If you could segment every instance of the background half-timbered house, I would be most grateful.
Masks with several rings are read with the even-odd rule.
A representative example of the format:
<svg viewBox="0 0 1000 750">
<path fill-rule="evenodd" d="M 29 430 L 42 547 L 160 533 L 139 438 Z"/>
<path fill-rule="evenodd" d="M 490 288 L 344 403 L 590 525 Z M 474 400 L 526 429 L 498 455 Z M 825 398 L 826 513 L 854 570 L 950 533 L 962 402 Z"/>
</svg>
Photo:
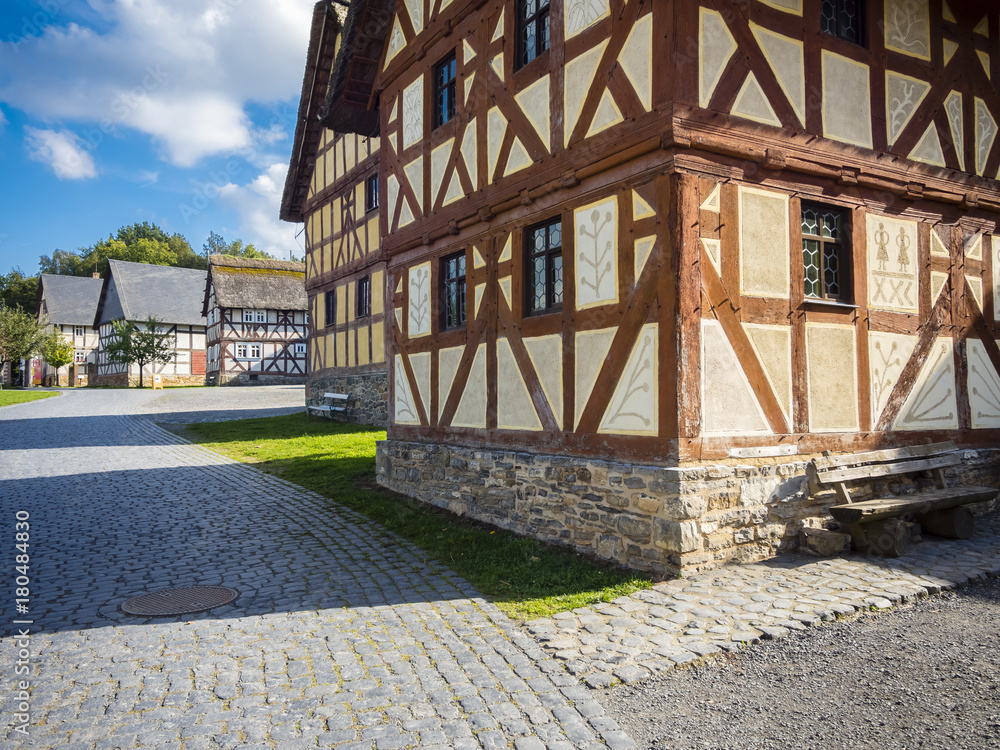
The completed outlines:
<svg viewBox="0 0 1000 750">
<path fill-rule="evenodd" d="M 58 370 L 43 362 L 41 377 L 44 385 L 79 386 L 87 385 L 88 368 L 96 363 L 96 351 L 99 335 L 94 323 L 103 283 L 98 274 L 91 278 L 49 274 L 42 274 L 40 278 L 38 300 L 38 318 L 58 330 L 74 350 L 73 363 Z"/>
<path fill-rule="evenodd" d="M 1000 184 L 1000 91 L 1000 7 L 970 0 L 736 0 L 474 0 L 354 0 L 348 14 L 330 88 L 329 127 L 365 133 L 379 116 L 382 248 L 389 276 L 390 428 L 379 450 L 379 480 L 389 487 L 485 520 L 659 573 L 767 556 L 794 544 L 802 523 L 823 523 L 831 497 L 811 494 L 804 467 L 814 455 L 951 439 L 970 449 L 972 471 L 996 479 L 996 446 L 1000 437 Z"/>
<path fill-rule="evenodd" d="M 331 73 L 340 45 L 344 8 L 328 0 L 321 0 L 315 7 L 292 156 L 279 214 L 284 221 L 304 223 L 306 242 L 306 286 L 310 310 L 309 365 L 306 399 L 310 406 L 326 405 L 325 393 L 347 395 L 346 408 L 339 415 L 351 421 L 380 425 L 387 424 L 388 382 L 386 358 L 386 277 L 379 223 L 378 118 L 369 118 L 368 126 L 358 132 L 342 132 L 331 128 L 328 107 Z"/>
<path fill-rule="evenodd" d="M 238 258 L 213 254 L 209 259 L 203 312 L 207 322 L 207 352 L 206 379 L 210 384 L 283 383 L 304 382 L 307 372 L 306 344 L 308 331 L 307 300 L 305 290 L 305 265 L 300 262 Z"/>
<path fill-rule="evenodd" d="M 94 385 L 133 385 L 139 382 L 139 365 L 127 366 L 109 361 L 106 346 L 114 336 L 113 322 L 117 320 L 130 321 L 142 327 L 150 317 L 155 317 L 161 325 L 161 330 L 170 333 L 174 352 L 173 360 L 165 364 L 146 365 L 144 382 L 151 382 L 151 374 L 160 374 L 164 385 L 187 384 L 204 384 L 206 372 L 206 319 L 203 312 L 207 273 L 201 270 L 109 260 L 94 324 L 99 333 Z"/>
</svg>

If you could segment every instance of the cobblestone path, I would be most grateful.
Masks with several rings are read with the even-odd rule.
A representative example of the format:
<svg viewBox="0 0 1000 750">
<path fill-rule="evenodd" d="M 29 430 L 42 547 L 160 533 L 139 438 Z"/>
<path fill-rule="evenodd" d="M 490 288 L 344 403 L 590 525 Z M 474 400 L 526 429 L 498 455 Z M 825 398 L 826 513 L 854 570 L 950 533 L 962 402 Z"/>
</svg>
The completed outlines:
<svg viewBox="0 0 1000 750">
<path fill-rule="evenodd" d="M 0 410 L 0 510 L 5 586 L 0 667 L 3 714 L 2 747 L 49 748 L 356 748 L 627 748 L 635 747 L 577 679 L 458 576 L 383 529 L 304 490 L 180 441 L 141 413 L 172 421 L 151 392 L 113 391 L 79 392 Z M 222 585 L 240 591 L 235 602 L 205 614 L 145 620 L 121 614 L 119 604 L 145 591 L 192 585 Z M 14 637 L 15 513 L 30 512 L 30 600 L 32 671 L 28 678 L 13 676 L 20 646 Z M 14 725 L 19 708 L 16 680 L 30 679 L 30 723 L 25 737 Z M 188 422 L 198 398 L 185 395 Z"/>
</svg>

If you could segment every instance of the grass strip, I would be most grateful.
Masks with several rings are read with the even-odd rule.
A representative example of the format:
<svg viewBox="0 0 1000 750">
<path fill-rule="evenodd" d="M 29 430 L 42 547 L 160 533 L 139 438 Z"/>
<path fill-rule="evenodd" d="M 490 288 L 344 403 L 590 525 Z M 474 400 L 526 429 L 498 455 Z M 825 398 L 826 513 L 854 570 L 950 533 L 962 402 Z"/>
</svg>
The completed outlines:
<svg viewBox="0 0 1000 750">
<path fill-rule="evenodd" d="M 55 396 L 57 392 L 42 392 L 19 390 L 2 389 L 0 392 L 0 407 L 29 402 Z"/>
<path fill-rule="evenodd" d="M 651 586 L 649 577 L 617 567 L 611 567 L 577 553 L 462 518 L 378 487 L 375 483 L 375 441 L 385 439 L 386 433 L 369 427 L 310 419 L 303 413 L 286 416 L 189 425 L 181 431 L 188 438 L 213 450 L 316 492 L 385 526 L 458 572 L 513 619 L 527 620 L 619 597 Z"/>
</svg>

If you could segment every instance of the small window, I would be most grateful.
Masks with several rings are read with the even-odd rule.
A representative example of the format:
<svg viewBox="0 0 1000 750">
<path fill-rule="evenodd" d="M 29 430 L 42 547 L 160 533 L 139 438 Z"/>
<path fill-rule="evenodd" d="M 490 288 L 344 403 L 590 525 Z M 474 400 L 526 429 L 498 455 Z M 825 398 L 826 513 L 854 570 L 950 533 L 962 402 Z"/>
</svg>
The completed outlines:
<svg viewBox="0 0 1000 750">
<path fill-rule="evenodd" d="M 251 359 L 257 359 L 261 358 L 261 344 L 257 343 L 251 343 L 250 346 L 250 355 L 249 355 Z"/>
<path fill-rule="evenodd" d="M 84 363 L 86 360 L 86 352 L 82 350 L 75 350 L 74 355 L 74 363 Z"/>
<path fill-rule="evenodd" d="M 466 324 L 466 257 L 464 251 L 445 257 L 442 261 L 442 329 L 450 329 L 461 327 Z"/>
<path fill-rule="evenodd" d="M 302 355 L 306 354 L 306 343 L 300 342 L 294 343 L 294 353 L 297 355 Z"/>
<path fill-rule="evenodd" d="M 246 359 L 248 352 L 248 345 L 244 343 L 236 343 L 236 359 Z"/>
<path fill-rule="evenodd" d="M 557 219 L 527 228 L 525 235 L 525 245 L 527 305 L 528 314 L 540 313 L 555 310 L 561 307 L 563 296 L 563 287 L 561 233 L 561 219 Z"/>
<path fill-rule="evenodd" d="M 846 302 L 850 301 L 848 286 L 849 280 L 850 257 L 849 252 L 850 222 L 848 210 L 802 202 L 802 232 L 804 275 L 804 296 L 808 299 L 819 299 Z"/>
<path fill-rule="evenodd" d="M 864 28 L 864 0 L 822 0 L 821 19 L 821 27 L 822 31 L 858 45 L 865 45 Z"/>
<path fill-rule="evenodd" d="M 370 286 L 371 282 L 369 275 L 361 278 L 357 280 L 356 318 L 362 318 L 370 315 L 371 290 Z"/>
<path fill-rule="evenodd" d="M 256 310 L 255 313 L 255 322 L 260 323 L 266 323 L 266 311 L 262 310 Z"/>
<path fill-rule="evenodd" d="M 454 52 L 436 65 L 434 71 L 434 128 L 442 125 L 453 119 L 456 113 L 456 58 Z"/>
<path fill-rule="evenodd" d="M 524 66 L 550 48 L 549 0 L 518 0 L 518 67 Z"/>
<path fill-rule="evenodd" d="M 336 324 L 336 290 L 330 290 L 324 294 L 325 308 L 325 326 L 329 327 Z"/>
<path fill-rule="evenodd" d="M 84 333 L 84 326 L 74 326 L 74 336 L 78 338 L 83 338 L 85 334 Z"/>
<path fill-rule="evenodd" d="M 367 178 L 365 184 L 365 208 L 366 212 L 374 210 L 378 208 L 378 174 L 376 173 Z"/>
</svg>

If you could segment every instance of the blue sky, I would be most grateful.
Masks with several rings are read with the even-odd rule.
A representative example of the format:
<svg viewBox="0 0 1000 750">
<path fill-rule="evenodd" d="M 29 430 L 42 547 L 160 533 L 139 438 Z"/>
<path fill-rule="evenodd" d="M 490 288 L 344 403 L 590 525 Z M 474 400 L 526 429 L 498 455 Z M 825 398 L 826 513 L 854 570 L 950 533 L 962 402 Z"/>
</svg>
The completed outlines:
<svg viewBox="0 0 1000 750">
<path fill-rule="evenodd" d="M 198 252 L 212 230 L 230 240 L 239 237 L 279 257 L 304 254 L 300 226 L 279 221 L 278 208 L 288 165 L 305 60 L 313 0 L 5 0 L 0 20 L 0 274 L 15 266 L 35 274 L 39 256 L 89 246 L 127 224 L 147 220 L 184 235 Z"/>
</svg>

